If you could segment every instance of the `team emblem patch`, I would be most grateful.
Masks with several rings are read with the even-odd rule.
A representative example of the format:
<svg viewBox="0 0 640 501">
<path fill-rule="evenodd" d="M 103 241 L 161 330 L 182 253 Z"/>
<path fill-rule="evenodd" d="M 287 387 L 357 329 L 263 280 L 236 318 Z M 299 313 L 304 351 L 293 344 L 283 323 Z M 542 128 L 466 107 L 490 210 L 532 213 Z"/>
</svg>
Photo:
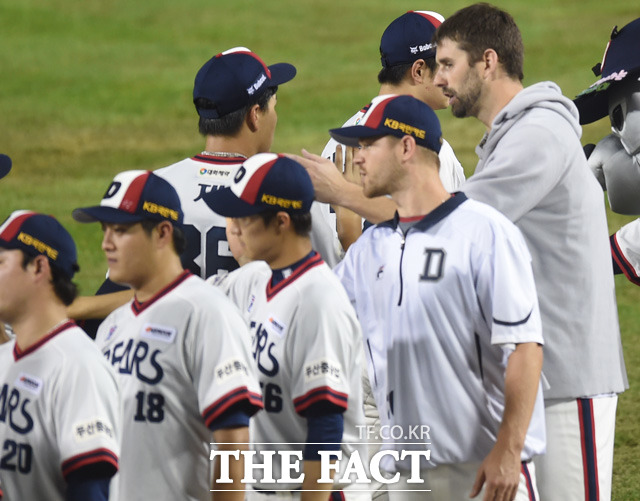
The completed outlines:
<svg viewBox="0 0 640 501">
<path fill-rule="evenodd" d="M 13 385 L 19 388 L 23 389 L 37 396 L 41 391 L 43 386 L 43 382 L 41 378 L 24 373 L 20 373 Z"/>
<path fill-rule="evenodd" d="M 173 327 L 168 326 L 164 326 L 156 324 L 148 323 L 144 325 L 140 334 L 144 338 L 160 341 L 166 343 L 171 343 L 174 341 L 177 334 L 177 330 Z"/>
</svg>

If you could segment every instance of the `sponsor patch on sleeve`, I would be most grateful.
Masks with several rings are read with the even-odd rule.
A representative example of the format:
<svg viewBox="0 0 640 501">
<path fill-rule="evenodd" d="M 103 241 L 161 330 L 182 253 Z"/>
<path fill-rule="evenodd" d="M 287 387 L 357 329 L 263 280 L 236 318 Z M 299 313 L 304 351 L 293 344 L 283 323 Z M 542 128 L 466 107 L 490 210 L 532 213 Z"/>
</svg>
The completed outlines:
<svg viewBox="0 0 640 501">
<path fill-rule="evenodd" d="M 168 326 L 164 326 L 156 324 L 146 323 L 143 327 L 140 335 L 145 338 L 159 341 L 167 343 L 172 343 L 175 339 L 177 333 L 177 329 L 173 327 Z"/>
<path fill-rule="evenodd" d="M 307 364 L 304 369 L 304 376 L 305 382 L 309 382 L 319 378 L 330 379 L 336 382 L 340 382 L 342 379 L 342 370 L 339 363 L 325 359 L 314 361 Z"/>
<path fill-rule="evenodd" d="M 93 418 L 86 421 L 80 422 L 73 425 L 75 442 L 79 443 L 101 437 L 108 437 L 110 440 L 115 438 L 112 424 L 107 420 L 103 418 Z"/>
<path fill-rule="evenodd" d="M 233 378 L 240 376 L 249 376 L 249 371 L 246 363 L 239 359 L 230 359 L 219 364 L 215 368 L 215 383 L 223 383 Z"/>
</svg>

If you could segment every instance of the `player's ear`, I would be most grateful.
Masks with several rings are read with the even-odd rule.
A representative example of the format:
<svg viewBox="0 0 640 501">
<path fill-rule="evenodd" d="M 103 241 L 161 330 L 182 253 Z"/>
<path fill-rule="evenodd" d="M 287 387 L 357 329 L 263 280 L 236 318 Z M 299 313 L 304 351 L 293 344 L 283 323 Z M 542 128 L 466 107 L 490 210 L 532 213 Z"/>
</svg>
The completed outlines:
<svg viewBox="0 0 640 501">
<path fill-rule="evenodd" d="M 262 111 L 259 104 L 254 104 L 250 109 L 246 116 L 245 121 L 247 126 L 251 132 L 256 132 L 258 129 Z"/>
<path fill-rule="evenodd" d="M 291 225 L 291 218 L 288 212 L 281 211 L 277 213 L 275 220 L 278 231 L 286 231 Z"/>
<path fill-rule="evenodd" d="M 161 246 L 164 246 L 168 244 L 172 246 L 173 238 L 173 225 L 168 221 L 161 221 L 154 229 L 158 236 L 158 240 Z"/>
<path fill-rule="evenodd" d="M 51 281 L 52 277 L 52 273 L 50 263 L 47 257 L 41 254 L 39 254 L 33 258 L 27 266 L 28 271 L 30 269 L 37 280 L 42 280 Z"/>
<path fill-rule="evenodd" d="M 430 73 L 428 67 L 423 59 L 417 59 L 412 65 L 410 69 L 411 77 L 415 84 L 422 84 L 426 78 L 430 78 Z"/>
</svg>

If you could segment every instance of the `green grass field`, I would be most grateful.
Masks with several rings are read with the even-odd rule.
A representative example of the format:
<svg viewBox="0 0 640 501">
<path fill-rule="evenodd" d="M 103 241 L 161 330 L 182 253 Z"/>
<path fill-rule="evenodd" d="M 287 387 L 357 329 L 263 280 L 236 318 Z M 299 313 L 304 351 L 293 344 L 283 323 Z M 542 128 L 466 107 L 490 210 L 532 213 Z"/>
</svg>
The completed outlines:
<svg viewBox="0 0 640 501">
<path fill-rule="evenodd" d="M 69 228 L 79 246 L 81 271 L 77 279 L 84 293 L 92 293 L 104 277 L 105 267 L 100 249 L 101 233 L 97 225 L 81 225 L 71 221 L 72 208 L 98 203 L 114 173 L 133 168 L 157 169 L 200 151 L 203 147 L 191 98 L 193 79 L 198 68 L 215 53 L 241 44 L 259 53 L 268 64 L 284 61 L 294 63 L 299 75 L 278 92 L 279 123 L 273 151 L 299 152 L 302 146 L 318 154 L 328 138 L 327 129 L 338 126 L 377 93 L 378 49 L 380 35 L 390 21 L 408 9 L 435 10 L 446 16 L 469 3 L 458 0 L 424 2 L 369 0 L 297 2 L 292 0 L 252 1 L 189 0 L 144 2 L 139 0 L 4 0 L 0 5 L 0 132 L 0 150 L 14 158 L 14 171 L 0 183 L 0 219 L 13 210 L 26 208 L 54 214 Z M 590 68 L 600 60 L 613 25 L 623 26 L 640 14 L 634 2 L 615 0 L 606 3 L 594 0 L 515 0 L 494 2 L 512 12 L 522 31 L 525 44 L 525 84 L 554 79 L 571 98 L 595 80 Z M 640 333 L 640 289 L 619 277 L 616 282 L 625 354 L 631 387 L 619 400 L 614 471 L 614 500 L 640 499 L 639 419 L 640 350 L 636 341 Z M 474 148 L 483 131 L 478 121 L 454 119 L 447 110 L 439 112 L 445 134 L 470 176 L 475 165 Z M 595 142 L 610 131 L 607 118 L 584 128 L 584 142 Z M 610 214 L 611 231 L 633 218 Z"/>
</svg>

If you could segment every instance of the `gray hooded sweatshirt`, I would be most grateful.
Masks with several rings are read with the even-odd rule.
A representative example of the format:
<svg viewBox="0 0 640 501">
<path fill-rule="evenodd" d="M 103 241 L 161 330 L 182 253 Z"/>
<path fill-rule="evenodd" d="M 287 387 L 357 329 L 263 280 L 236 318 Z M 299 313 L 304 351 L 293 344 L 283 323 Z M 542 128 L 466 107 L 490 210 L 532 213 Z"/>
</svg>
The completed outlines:
<svg viewBox="0 0 640 501">
<path fill-rule="evenodd" d="M 545 344 L 543 371 L 550 386 L 545 392 L 545 399 L 577 398 L 623 392 L 628 386 L 621 345 L 603 191 L 587 165 L 580 141 L 581 131 L 576 107 L 553 82 L 540 82 L 519 92 L 498 114 L 476 150 L 479 160 L 474 173 L 461 187 L 469 197 L 491 205 L 507 216 L 522 232 L 529 247 L 539 300 Z"/>
</svg>

